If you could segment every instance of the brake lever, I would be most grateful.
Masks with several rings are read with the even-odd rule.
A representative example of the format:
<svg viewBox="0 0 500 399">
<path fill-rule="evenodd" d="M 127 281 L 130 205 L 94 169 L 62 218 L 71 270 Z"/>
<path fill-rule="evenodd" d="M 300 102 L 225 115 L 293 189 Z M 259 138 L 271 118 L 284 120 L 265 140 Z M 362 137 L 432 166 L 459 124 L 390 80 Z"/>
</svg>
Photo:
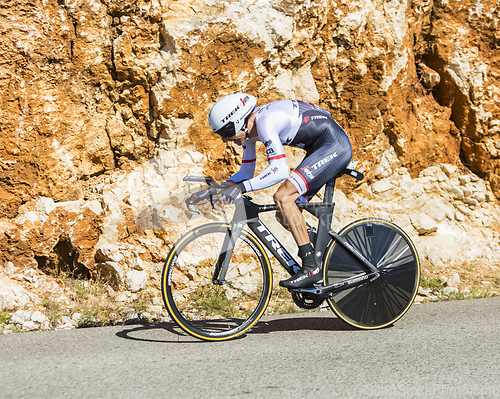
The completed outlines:
<svg viewBox="0 0 500 399">
<path fill-rule="evenodd" d="M 193 209 L 190 207 L 191 203 L 188 198 L 185 202 L 187 208 L 190 212 L 198 214 L 201 214 L 201 212 L 195 209 Z"/>
<path fill-rule="evenodd" d="M 226 214 L 226 212 L 224 210 L 220 209 L 215 206 L 215 202 L 218 202 L 219 200 L 219 196 L 210 196 L 210 200 L 212 208 L 217 211 Z"/>
<path fill-rule="evenodd" d="M 224 210 L 220 209 L 215 206 L 215 203 L 218 202 L 219 198 L 217 195 L 217 197 L 213 196 L 210 196 L 210 201 L 212 208 L 216 211 L 226 214 L 226 213 Z M 198 214 L 202 214 L 203 213 L 195 209 L 192 208 L 189 206 L 194 204 L 190 202 L 188 198 L 185 202 L 187 208 L 190 212 Z"/>
</svg>

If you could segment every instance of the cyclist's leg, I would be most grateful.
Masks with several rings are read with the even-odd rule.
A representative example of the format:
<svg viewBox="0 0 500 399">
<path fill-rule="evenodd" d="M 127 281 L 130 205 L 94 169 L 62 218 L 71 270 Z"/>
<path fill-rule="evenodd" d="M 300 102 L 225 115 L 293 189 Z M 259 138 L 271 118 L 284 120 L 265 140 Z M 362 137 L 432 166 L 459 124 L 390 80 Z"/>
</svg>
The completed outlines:
<svg viewBox="0 0 500 399">
<path fill-rule="evenodd" d="M 303 195 L 308 198 L 312 198 L 322 186 L 341 171 L 351 159 L 352 151 L 350 143 L 346 134 L 336 123 L 332 123 L 318 142 L 317 146 L 309 150 L 307 155 L 300 164 L 292 173 L 287 181 L 283 184 L 275 195 L 275 200 L 281 212 L 287 220 L 295 240 L 299 248 L 299 256 L 303 259 L 302 267 L 295 275 L 288 279 L 280 282 L 280 285 L 290 288 L 300 288 L 318 282 L 322 278 L 317 274 L 322 266 L 316 264 L 313 248 L 310 243 L 305 220 L 295 204 L 295 200 Z M 294 191 L 291 186 L 295 187 Z"/>
<path fill-rule="evenodd" d="M 278 207 L 280 216 L 279 216 L 291 232 L 298 246 L 306 244 L 310 241 L 307 232 L 307 228 L 304 217 L 294 201 L 300 196 L 295 185 L 289 180 L 284 181 L 274 195 L 274 200 Z"/>
<path fill-rule="evenodd" d="M 273 197 L 278 206 L 280 214 L 285 218 L 299 249 L 299 256 L 302 260 L 302 266 L 296 274 L 288 279 L 280 281 L 280 285 L 289 288 L 298 288 L 311 285 L 321 280 L 321 269 L 317 264 L 314 254 L 314 250 L 310 242 L 309 236 L 307 232 L 307 226 L 304 217 L 296 205 L 295 201 L 300 195 L 295 186 L 290 180 L 286 180 L 280 187 Z"/>
<path fill-rule="evenodd" d="M 289 225 L 287 221 L 283 215 L 278 209 L 275 214 L 276 219 L 282 226 L 284 228 L 288 231 L 291 232 L 290 226 Z M 310 202 L 306 200 L 304 196 L 300 196 L 295 202 L 296 204 L 303 203 L 307 203 Z M 306 226 L 308 230 L 313 227 L 306 221 Z M 298 210 L 302 213 L 303 213 L 303 209 L 298 208 L 300 209 Z"/>
<path fill-rule="evenodd" d="M 352 149 L 347 134 L 338 126 L 338 130 L 332 128 L 333 132 L 329 131 L 325 132 L 324 137 L 320 145 L 308 154 L 291 174 L 289 179 L 296 187 L 299 193 L 305 198 L 310 199 L 329 181 L 346 167 L 352 156 Z"/>
</svg>

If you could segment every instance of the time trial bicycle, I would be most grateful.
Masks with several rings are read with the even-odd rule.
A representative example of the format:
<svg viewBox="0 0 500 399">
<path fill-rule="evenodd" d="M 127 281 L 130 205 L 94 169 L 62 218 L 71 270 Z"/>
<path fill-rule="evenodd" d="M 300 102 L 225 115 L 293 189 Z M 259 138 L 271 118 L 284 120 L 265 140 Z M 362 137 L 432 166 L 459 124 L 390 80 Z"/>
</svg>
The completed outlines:
<svg viewBox="0 0 500 399">
<path fill-rule="evenodd" d="M 181 237 L 170 250 L 162 271 L 161 286 L 164 303 L 172 319 L 187 333 L 202 340 L 217 341 L 232 339 L 249 331 L 264 313 L 270 300 L 272 288 L 272 273 L 271 264 L 264 247 L 273 255 L 291 276 L 301 267 L 259 217 L 260 213 L 278 210 L 276 204 L 260 205 L 255 203 L 245 194 L 240 204 L 236 204 L 231 222 L 213 222 L 196 227 Z M 376 329 L 391 325 L 404 315 L 414 301 L 420 282 L 420 264 L 416 249 L 408 235 L 392 222 L 377 218 L 364 218 L 351 223 L 337 233 L 331 227 L 334 208 L 333 197 L 336 180 L 344 174 L 362 180 L 363 174 L 355 170 L 356 163 L 351 163 L 348 167 L 325 185 L 323 201 L 297 204 L 299 208 L 308 211 L 318 219 L 317 234 L 313 242 L 318 263 L 322 265 L 323 281 L 309 287 L 289 290 L 295 303 L 303 309 L 316 309 L 326 300 L 332 311 L 344 322 L 361 329 Z M 183 181 L 207 183 L 210 187 L 221 190 L 228 186 L 205 177 L 186 176 Z M 209 198 L 212 208 L 216 206 L 218 194 Z"/>
</svg>

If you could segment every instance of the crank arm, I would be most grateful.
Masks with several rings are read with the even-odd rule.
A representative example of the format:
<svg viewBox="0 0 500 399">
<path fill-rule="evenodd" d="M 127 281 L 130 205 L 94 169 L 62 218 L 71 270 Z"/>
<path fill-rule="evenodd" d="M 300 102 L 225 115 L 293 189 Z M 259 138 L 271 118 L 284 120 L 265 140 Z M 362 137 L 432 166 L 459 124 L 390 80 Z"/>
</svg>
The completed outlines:
<svg viewBox="0 0 500 399">
<path fill-rule="evenodd" d="M 362 284 L 368 281 L 372 281 L 376 279 L 380 276 L 380 272 L 378 270 L 377 272 L 365 274 L 347 279 L 327 286 L 315 285 L 312 287 L 308 287 L 296 289 L 291 289 L 290 292 L 302 293 L 322 299 L 330 297 L 334 294 L 342 291 Z"/>
</svg>

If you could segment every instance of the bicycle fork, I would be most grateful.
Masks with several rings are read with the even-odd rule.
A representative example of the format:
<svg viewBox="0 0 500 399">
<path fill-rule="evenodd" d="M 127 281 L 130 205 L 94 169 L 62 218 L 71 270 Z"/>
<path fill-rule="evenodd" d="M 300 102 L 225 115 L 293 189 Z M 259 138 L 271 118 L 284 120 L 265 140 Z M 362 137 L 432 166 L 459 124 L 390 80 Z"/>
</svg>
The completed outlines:
<svg viewBox="0 0 500 399">
<path fill-rule="evenodd" d="M 225 277 L 227 272 L 227 269 L 231 260 L 232 254 L 237 240 L 245 224 L 245 223 L 240 221 L 233 224 L 231 228 L 226 235 L 223 242 L 217 262 L 215 266 L 214 273 L 212 277 L 212 282 L 219 285 L 228 284 L 232 283 L 229 281 L 225 281 Z"/>
</svg>

